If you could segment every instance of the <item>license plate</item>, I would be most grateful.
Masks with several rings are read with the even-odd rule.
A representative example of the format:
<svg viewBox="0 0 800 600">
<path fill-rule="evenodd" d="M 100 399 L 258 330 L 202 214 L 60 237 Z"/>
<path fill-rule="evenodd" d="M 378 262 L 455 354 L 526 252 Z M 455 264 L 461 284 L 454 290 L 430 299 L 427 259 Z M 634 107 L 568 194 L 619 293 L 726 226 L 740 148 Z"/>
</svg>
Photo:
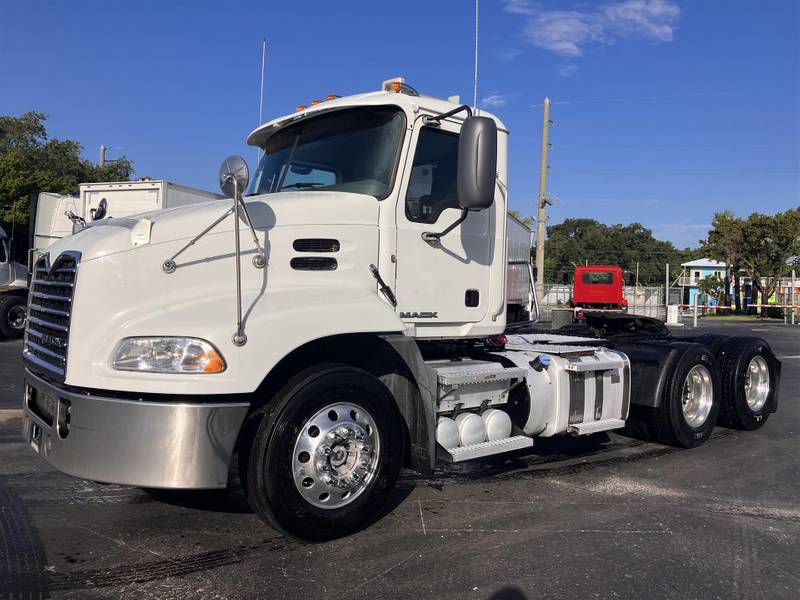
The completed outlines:
<svg viewBox="0 0 800 600">
<path fill-rule="evenodd" d="M 54 422 L 57 410 L 58 399 L 54 396 L 40 391 L 32 387 L 29 406 L 34 413 L 40 418 L 44 420 L 48 425 L 52 426 Z"/>
<path fill-rule="evenodd" d="M 34 423 L 32 424 L 30 445 L 33 450 L 38 454 L 40 450 L 40 446 L 42 437 L 42 432 L 41 427 Z"/>
</svg>

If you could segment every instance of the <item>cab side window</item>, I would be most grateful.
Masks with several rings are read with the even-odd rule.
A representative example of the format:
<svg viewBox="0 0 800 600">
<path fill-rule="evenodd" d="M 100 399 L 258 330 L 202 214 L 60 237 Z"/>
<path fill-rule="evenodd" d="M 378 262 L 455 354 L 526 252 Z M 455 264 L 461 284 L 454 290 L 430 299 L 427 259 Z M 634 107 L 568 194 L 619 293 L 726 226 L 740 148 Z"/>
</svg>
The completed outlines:
<svg viewBox="0 0 800 600">
<path fill-rule="evenodd" d="M 435 223 L 445 208 L 459 208 L 457 192 L 458 134 L 427 127 L 420 132 L 412 167 L 405 203 L 406 216 L 410 221 L 424 223 Z"/>
</svg>

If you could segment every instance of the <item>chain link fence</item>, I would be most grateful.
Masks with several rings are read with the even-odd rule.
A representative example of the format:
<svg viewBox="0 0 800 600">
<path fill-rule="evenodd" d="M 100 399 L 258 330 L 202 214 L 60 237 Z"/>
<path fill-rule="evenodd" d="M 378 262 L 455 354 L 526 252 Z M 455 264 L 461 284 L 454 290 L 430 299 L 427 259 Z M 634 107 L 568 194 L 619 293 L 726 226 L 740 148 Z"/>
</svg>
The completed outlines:
<svg viewBox="0 0 800 600">
<path fill-rule="evenodd" d="M 666 321 L 665 291 L 663 286 L 647 287 L 625 286 L 623 290 L 624 297 L 628 303 L 628 314 L 651 317 Z M 573 286 L 565 284 L 544 284 L 544 297 L 539 301 L 542 320 L 548 321 L 552 320 L 552 313 L 553 309 L 569 308 L 569 301 L 573 294 Z M 680 304 L 681 288 L 670 288 L 670 304 Z"/>
</svg>

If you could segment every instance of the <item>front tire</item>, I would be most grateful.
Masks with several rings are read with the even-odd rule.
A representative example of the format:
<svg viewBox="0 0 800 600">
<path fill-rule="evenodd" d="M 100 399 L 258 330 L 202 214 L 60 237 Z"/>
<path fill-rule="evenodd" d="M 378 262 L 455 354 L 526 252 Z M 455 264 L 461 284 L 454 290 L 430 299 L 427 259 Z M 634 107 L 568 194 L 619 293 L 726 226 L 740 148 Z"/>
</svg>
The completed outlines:
<svg viewBox="0 0 800 600">
<path fill-rule="evenodd" d="M 705 442 L 710 436 L 717 421 L 720 403 L 720 386 L 719 377 L 711 352 L 703 346 L 692 346 L 686 351 L 678 362 L 662 397 L 660 406 L 650 412 L 648 423 L 648 430 L 658 442 L 679 447 L 690 448 L 698 446 Z"/>
<path fill-rule="evenodd" d="M 340 537 L 359 530 L 379 516 L 393 489 L 401 469 L 405 443 L 402 419 L 390 394 L 381 382 L 366 371 L 345 365 L 327 364 L 306 369 L 291 379 L 268 405 L 263 408 L 249 457 L 246 490 L 249 503 L 258 516 L 280 531 L 303 539 L 319 541 Z"/>
<path fill-rule="evenodd" d="M 718 355 L 722 382 L 722 397 L 719 424 L 728 427 L 750 431 L 758 429 L 765 424 L 771 412 L 778 381 L 777 362 L 767 342 L 761 338 L 747 337 L 731 337 L 721 345 Z"/>
<path fill-rule="evenodd" d="M 24 332 L 27 317 L 26 306 L 26 299 L 22 296 L 12 295 L 0 299 L 0 333 L 4 336 L 13 338 L 22 336 Z"/>
</svg>

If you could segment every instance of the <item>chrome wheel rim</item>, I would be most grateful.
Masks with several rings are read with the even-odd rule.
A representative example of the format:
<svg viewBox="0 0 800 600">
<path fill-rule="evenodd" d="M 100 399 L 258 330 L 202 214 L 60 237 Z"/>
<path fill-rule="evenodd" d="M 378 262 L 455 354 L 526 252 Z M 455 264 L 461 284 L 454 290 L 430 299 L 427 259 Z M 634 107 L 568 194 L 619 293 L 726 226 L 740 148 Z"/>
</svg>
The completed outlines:
<svg viewBox="0 0 800 600">
<path fill-rule="evenodd" d="M 706 421 L 713 405 L 713 387 L 710 371 L 703 365 L 694 365 L 685 378 L 682 393 L 682 409 L 684 417 L 688 425 L 694 428 L 702 426 Z"/>
<path fill-rule="evenodd" d="M 766 360 L 760 356 L 756 356 L 751 359 L 746 372 L 744 385 L 745 397 L 750 410 L 757 413 L 765 404 L 770 391 L 770 379 L 768 366 Z"/>
<path fill-rule="evenodd" d="M 19 330 L 24 329 L 27 317 L 26 313 L 25 306 L 21 305 L 16 305 L 10 309 L 7 315 L 7 320 L 8 324 L 12 329 Z"/>
<path fill-rule="evenodd" d="M 354 501 L 369 485 L 375 475 L 380 454 L 380 439 L 375 421 L 371 414 L 362 407 L 352 403 L 336 403 L 325 406 L 304 423 L 295 442 L 292 461 L 294 482 L 298 491 L 305 500 L 316 507 L 326 509 L 340 508 Z"/>
</svg>

